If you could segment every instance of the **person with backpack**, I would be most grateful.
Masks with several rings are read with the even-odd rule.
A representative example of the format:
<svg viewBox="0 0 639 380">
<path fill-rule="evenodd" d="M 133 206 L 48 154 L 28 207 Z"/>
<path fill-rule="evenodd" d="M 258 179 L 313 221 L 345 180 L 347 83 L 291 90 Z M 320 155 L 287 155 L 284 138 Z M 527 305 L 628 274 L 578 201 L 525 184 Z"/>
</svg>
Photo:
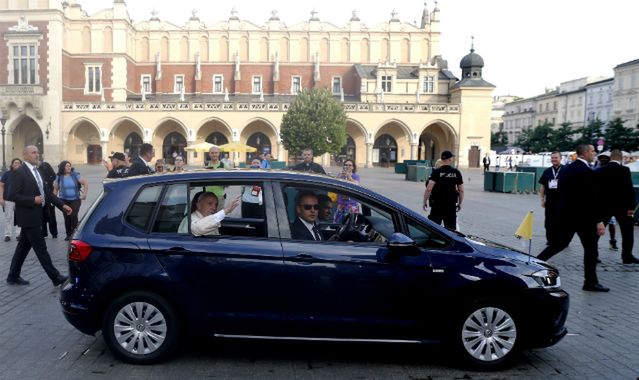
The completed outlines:
<svg viewBox="0 0 639 380">
<path fill-rule="evenodd" d="M 69 215 L 64 215 L 66 235 L 65 240 L 69 241 L 78 224 L 78 215 L 82 200 L 86 200 L 88 192 L 88 183 L 79 173 L 75 171 L 70 162 L 65 160 L 59 163 L 57 177 L 54 183 L 54 194 L 58 196 L 62 201 L 73 210 Z"/>
</svg>

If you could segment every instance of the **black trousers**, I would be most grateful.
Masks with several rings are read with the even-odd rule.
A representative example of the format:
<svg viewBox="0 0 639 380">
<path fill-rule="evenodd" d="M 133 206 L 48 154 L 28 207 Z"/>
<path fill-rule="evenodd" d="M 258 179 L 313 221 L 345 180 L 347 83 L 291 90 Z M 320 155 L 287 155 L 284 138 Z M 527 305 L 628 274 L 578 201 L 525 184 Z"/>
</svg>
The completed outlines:
<svg viewBox="0 0 639 380">
<path fill-rule="evenodd" d="M 625 212 L 617 212 L 612 215 L 608 215 L 605 219 L 606 226 L 607 226 L 611 216 L 614 216 L 617 222 L 618 227 L 621 232 L 622 242 L 622 260 L 630 260 L 633 256 L 632 252 L 634 244 L 634 227 L 633 218 L 628 216 Z"/>
<path fill-rule="evenodd" d="M 546 203 L 544 226 L 546 231 L 547 245 L 550 245 L 552 241 L 557 241 L 560 239 L 562 230 L 560 221 L 559 220 L 558 212 L 550 207 Z"/>
<path fill-rule="evenodd" d="M 79 211 L 81 204 L 80 198 L 75 200 L 63 200 L 64 204 L 69 206 L 73 210 L 69 216 L 64 212 L 65 230 L 67 236 L 71 236 L 77 227 L 78 225 L 78 217 Z"/>
<path fill-rule="evenodd" d="M 430 213 L 428 218 L 439 225 L 443 222 L 445 227 L 454 230 L 457 228 L 456 223 L 456 203 L 441 202 L 437 202 L 432 204 Z"/>
<path fill-rule="evenodd" d="M 47 227 L 48 225 L 48 230 L 53 237 L 58 235 L 57 223 L 56 219 L 55 206 L 51 205 L 52 204 L 47 204 L 43 209 L 43 216 L 42 231 L 44 236 L 47 237 Z"/>
<path fill-rule="evenodd" d="M 484 172 L 488 171 L 489 169 L 490 164 L 484 164 Z"/>
<path fill-rule="evenodd" d="M 598 283 L 596 271 L 596 267 L 598 256 L 598 248 L 597 244 L 598 240 L 597 229 L 596 224 L 590 223 L 581 223 L 577 224 L 573 221 L 563 223 L 557 239 L 548 243 L 550 243 L 537 257 L 545 261 L 549 259 L 566 248 L 570 243 L 576 233 L 579 237 L 584 250 L 584 273 L 585 283 L 590 285 Z"/>
<path fill-rule="evenodd" d="M 21 272 L 22 266 L 32 247 L 41 265 L 51 280 L 54 281 L 60 276 L 60 272 L 55 268 L 49 255 L 44 237 L 42 233 L 41 226 L 33 227 L 22 227 L 21 238 L 18 242 L 11 263 L 10 270 L 7 279 L 15 279 L 19 277 Z"/>
</svg>

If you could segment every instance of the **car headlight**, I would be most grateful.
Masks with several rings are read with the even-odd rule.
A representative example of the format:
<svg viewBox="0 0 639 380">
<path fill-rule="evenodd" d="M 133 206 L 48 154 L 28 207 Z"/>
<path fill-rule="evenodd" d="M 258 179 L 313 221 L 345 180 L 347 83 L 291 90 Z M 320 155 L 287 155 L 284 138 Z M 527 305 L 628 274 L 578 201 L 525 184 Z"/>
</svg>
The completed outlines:
<svg viewBox="0 0 639 380">
<path fill-rule="evenodd" d="M 561 283 L 559 273 L 554 270 L 544 269 L 536 272 L 530 275 L 531 278 L 535 280 L 538 285 L 543 288 L 553 288 L 560 287 Z"/>
</svg>

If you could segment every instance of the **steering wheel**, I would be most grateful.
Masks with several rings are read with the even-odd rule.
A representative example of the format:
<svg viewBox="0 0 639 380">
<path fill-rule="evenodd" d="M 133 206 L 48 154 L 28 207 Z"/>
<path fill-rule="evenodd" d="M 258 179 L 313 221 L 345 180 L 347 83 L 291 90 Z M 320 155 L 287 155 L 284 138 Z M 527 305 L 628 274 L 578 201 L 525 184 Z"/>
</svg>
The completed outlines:
<svg viewBox="0 0 639 380">
<path fill-rule="evenodd" d="M 368 240 L 368 236 L 363 230 L 364 225 L 361 226 L 358 224 L 362 222 L 362 218 L 360 214 L 352 213 L 347 213 L 343 221 L 341 226 L 335 234 L 335 240 L 342 241 L 351 241 L 362 242 Z"/>
</svg>

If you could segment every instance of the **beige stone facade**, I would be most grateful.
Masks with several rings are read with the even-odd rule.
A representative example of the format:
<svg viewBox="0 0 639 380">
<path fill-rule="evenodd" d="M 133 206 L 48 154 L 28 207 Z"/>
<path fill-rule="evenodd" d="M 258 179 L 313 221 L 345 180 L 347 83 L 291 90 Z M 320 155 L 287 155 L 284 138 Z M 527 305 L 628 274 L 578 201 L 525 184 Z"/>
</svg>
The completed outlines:
<svg viewBox="0 0 639 380">
<path fill-rule="evenodd" d="M 6 160 L 19 155 L 24 144 L 38 144 L 52 163 L 66 158 L 75 163 L 97 163 L 115 151 L 134 152 L 143 141 L 155 146 L 157 157 L 171 158 L 187 146 L 206 141 L 219 144 L 236 141 L 272 152 L 275 158 L 285 161 L 290 159 L 279 138 L 280 120 L 301 88 L 330 88 L 335 98 L 343 103 L 347 114 L 348 145 L 335 158 L 350 156 L 361 166 L 370 166 L 407 159 L 436 159 L 443 150 L 455 151 L 460 166 L 479 166 L 479 158 L 490 149 L 491 95 L 494 86 L 481 78 L 482 59 L 473 51 L 462 60 L 462 80 L 457 79 L 440 53 L 439 9 L 415 10 L 423 13 L 420 25 L 403 22 L 393 14 L 388 22 L 368 27 L 354 14 L 343 27 L 320 20 L 314 13 L 310 19 L 287 27 L 274 12 L 263 26 L 240 19 L 234 11 L 227 20 L 205 26 L 195 15 L 182 27 L 153 16 L 150 20 L 132 24 L 124 0 L 113 0 L 112 7 L 88 16 L 76 1 L 32 0 L 0 0 L 0 109 L 6 121 Z M 189 165 L 202 165 L 202 153 L 187 153 Z M 329 164 L 328 154 L 321 162 Z"/>
</svg>

